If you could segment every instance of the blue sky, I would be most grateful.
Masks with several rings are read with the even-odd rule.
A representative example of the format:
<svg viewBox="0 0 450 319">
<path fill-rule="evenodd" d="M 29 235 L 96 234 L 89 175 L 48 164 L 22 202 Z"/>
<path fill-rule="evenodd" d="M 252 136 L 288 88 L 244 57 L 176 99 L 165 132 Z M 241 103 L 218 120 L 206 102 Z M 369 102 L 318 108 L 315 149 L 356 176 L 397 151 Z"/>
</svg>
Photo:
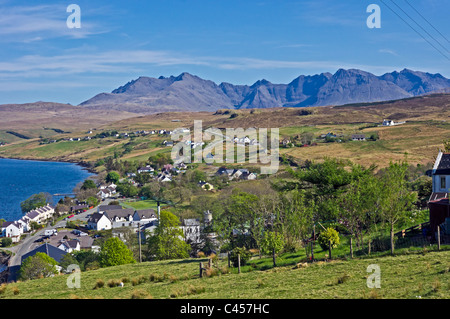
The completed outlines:
<svg viewBox="0 0 450 319">
<path fill-rule="evenodd" d="M 288 83 L 301 74 L 309 75 L 325 72 L 333 73 L 340 68 L 359 68 L 377 75 L 407 68 L 441 74 L 450 78 L 450 62 L 384 5 L 389 5 L 407 19 L 391 2 L 397 3 L 448 50 L 446 52 L 409 19 L 413 26 L 450 57 L 450 36 L 448 14 L 450 7 L 448 0 L 408 0 L 446 39 L 442 37 L 403 0 L 354 0 L 342 1 L 330 0 L 300 1 L 264 0 L 228 1 L 210 0 L 168 0 L 126 1 L 104 0 L 38 1 L 0 0 L 0 104 L 45 101 L 78 104 L 101 92 L 108 92 L 140 76 L 168 76 L 188 72 L 218 83 L 251 84 L 263 78 L 275 83 Z M 68 29 L 66 23 L 68 5 L 74 3 L 81 7 L 81 29 Z M 368 4 L 378 4 L 381 8 L 381 29 L 369 29 L 365 23 L 369 15 L 366 11 Z"/>
</svg>

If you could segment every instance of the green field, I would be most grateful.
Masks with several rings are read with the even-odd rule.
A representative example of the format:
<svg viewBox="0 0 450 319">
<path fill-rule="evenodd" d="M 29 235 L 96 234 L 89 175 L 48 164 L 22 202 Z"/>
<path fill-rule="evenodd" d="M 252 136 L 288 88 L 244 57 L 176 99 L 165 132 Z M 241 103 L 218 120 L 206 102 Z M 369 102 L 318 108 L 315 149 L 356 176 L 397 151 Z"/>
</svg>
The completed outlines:
<svg viewBox="0 0 450 319">
<path fill-rule="evenodd" d="M 237 274 L 235 269 L 230 273 L 215 276 L 199 278 L 198 273 L 199 262 L 207 259 L 194 259 L 171 261 L 149 262 L 98 269 L 81 273 L 81 289 L 69 289 L 66 284 L 69 275 L 62 275 L 50 278 L 8 284 L 0 289 L 0 298 L 5 299 L 14 298 L 27 299 L 85 298 L 128 299 L 134 297 L 161 299 L 173 298 L 246 299 L 315 299 L 392 298 L 396 299 L 437 298 L 450 298 L 450 250 L 440 252 L 424 252 L 405 255 L 316 262 L 300 268 L 289 266 L 273 268 L 263 271 L 253 270 Z M 367 288 L 367 281 L 371 273 L 367 271 L 368 266 L 373 264 L 379 265 L 381 273 L 381 289 Z M 109 280 L 124 281 L 124 287 L 108 287 Z M 102 280 L 104 284 L 103 288 L 94 289 L 98 280 Z M 222 268 L 227 264 L 226 260 L 221 260 L 218 266 Z"/>
<path fill-rule="evenodd" d="M 157 202 L 153 200 L 143 200 L 139 201 L 129 201 L 123 202 L 120 204 L 126 208 L 134 208 L 135 210 L 154 209 L 156 212 L 157 206 Z M 166 205 L 162 204 L 161 203 L 161 207 L 163 207 Z"/>
</svg>

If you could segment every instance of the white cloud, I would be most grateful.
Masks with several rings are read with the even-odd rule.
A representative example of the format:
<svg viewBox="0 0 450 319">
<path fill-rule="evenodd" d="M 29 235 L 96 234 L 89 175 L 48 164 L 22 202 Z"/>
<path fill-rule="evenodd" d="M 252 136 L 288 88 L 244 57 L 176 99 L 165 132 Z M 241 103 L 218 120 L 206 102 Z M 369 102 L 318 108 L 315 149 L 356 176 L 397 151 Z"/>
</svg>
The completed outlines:
<svg viewBox="0 0 450 319">
<path fill-rule="evenodd" d="M 107 30 L 90 22 L 83 22 L 83 10 L 81 17 L 81 28 L 77 29 L 68 29 L 66 21 L 70 13 L 66 13 L 66 5 L 58 5 L 53 5 L 17 6 L 5 6 L 0 9 L 0 42 L 29 42 L 38 41 L 50 38 L 60 37 L 83 38 L 93 34 L 98 34 L 107 32 Z"/>
<path fill-rule="evenodd" d="M 380 53 L 384 53 L 389 54 L 395 56 L 399 56 L 394 50 L 386 49 L 381 49 L 377 51 Z"/>
</svg>

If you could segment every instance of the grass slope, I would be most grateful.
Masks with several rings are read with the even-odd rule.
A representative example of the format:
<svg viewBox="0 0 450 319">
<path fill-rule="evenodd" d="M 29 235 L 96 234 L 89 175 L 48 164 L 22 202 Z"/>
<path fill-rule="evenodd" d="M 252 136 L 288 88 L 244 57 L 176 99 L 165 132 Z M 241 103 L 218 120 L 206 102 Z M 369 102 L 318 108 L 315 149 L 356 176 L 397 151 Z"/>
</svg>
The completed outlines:
<svg viewBox="0 0 450 319">
<path fill-rule="evenodd" d="M 145 298 L 164 299 L 168 298 L 249 299 L 273 299 L 342 298 L 346 299 L 359 298 L 388 298 L 392 299 L 439 298 L 450 298 L 450 251 L 442 251 L 405 255 L 346 260 L 339 260 L 328 262 L 317 262 L 302 268 L 295 269 L 291 266 L 280 267 L 262 271 L 252 271 L 240 274 L 232 273 L 211 277 L 198 278 L 198 263 L 205 260 L 195 259 L 153 262 L 112 267 L 85 272 L 81 273 L 81 289 L 69 289 L 66 285 L 68 276 L 64 275 L 24 282 L 12 283 L 1 289 L 0 298 L 42 299 L 73 298 L 101 298 L 112 299 Z M 367 278 L 371 275 L 367 271 L 367 267 L 372 264 L 380 265 L 381 272 L 381 289 L 371 289 L 367 287 Z M 107 282 L 112 280 L 121 280 L 125 282 L 123 287 L 109 287 Z M 102 280 L 104 284 L 103 288 L 94 289 L 98 280 Z M 225 266 L 226 261 L 221 261 L 219 266 Z"/>
</svg>

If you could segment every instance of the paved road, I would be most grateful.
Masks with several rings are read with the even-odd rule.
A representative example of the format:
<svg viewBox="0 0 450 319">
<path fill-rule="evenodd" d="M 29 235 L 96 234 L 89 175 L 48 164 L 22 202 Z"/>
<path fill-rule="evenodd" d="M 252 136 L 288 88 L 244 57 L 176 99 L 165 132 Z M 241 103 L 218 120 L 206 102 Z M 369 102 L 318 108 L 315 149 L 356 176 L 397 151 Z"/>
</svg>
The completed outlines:
<svg viewBox="0 0 450 319">
<path fill-rule="evenodd" d="M 53 226 L 48 226 L 38 231 L 33 235 L 29 235 L 18 244 L 12 247 L 3 249 L 13 252 L 14 254 L 9 261 L 9 267 L 10 273 L 8 281 L 17 281 L 17 272 L 20 268 L 22 256 L 26 254 L 30 251 L 42 244 L 42 242 L 35 242 L 43 236 L 46 230 L 58 228 L 64 228 L 66 225 L 66 219 L 58 222 Z M 97 207 L 96 207 L 87 211 L 74 216 L 69 220 L 74 220 L 87 221 L 90 214 L 97 212 Z M 106 205 L 113 199 L 107 199 L 100 204 L 102 205 Z"/>
</svg>

